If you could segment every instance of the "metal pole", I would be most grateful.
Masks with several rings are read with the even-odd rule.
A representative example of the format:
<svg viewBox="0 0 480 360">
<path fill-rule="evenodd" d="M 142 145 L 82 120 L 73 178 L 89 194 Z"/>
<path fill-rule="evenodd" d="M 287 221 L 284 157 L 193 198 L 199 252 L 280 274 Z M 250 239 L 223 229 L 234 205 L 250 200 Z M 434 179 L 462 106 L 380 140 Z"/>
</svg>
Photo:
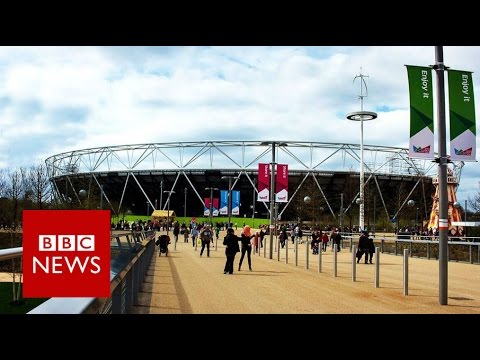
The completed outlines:
<svg viewBox="0 0 480 360">
<path fill-rule="evenodd" d="M 408 263 L 409 253 L 408 249 L 404 249 L 403 258 L 403 295 L 407 296 L 408 294 Z"/>
<path fill-rule="evenodd" d="M 162 209 L 163 191 L 163 179 L 160 184 L 161 191 L 160 196 L 160 204 L 159 209 Z"/>
<path fill-rule="evenodd" d="M 298 266 L 298 241 L 299 240 L 295 239 L 295 266 Z"/>
<path fill-rule="evenodd" d="M 340 200 L 341 200 L 340 209 L 340 231 L 343 231 L 343 193 L 339 194 L 341 195 Z"/>
<path fill-rule="evenodd" d="M 285 250 L 285 264 L 288 264 L 288 249 L 289 245 L 288 236 L 287 237 L 287 241 L 286 239 L 285 245 L 286 249 Z"/>
<path fill-rule="evenodd" d="M 334 254 L 333 261 L 333 277 L 337 277 L 337 247 L 335 243 L 334 246 L 334 251 L 333 256 Z"/>
<path fill-rule="evenodd" d="M 467 200 L 465 200 L 465 223 L 464 236 L 467 237 Z"/>
<path fill-rule="evenodd" d="M 361 200 L 361 202 L 359 206 L 359 224 L 360 230 L 364 230 L 364 161 L 363 138 L 363 116 L 360 116 L 361 130 L 361 145 L 360 149 L 361 153 L 361 157 L 360 178 L 360 191 L 359 196 Z M 362 103 L 362 109 L 361 109 L 363 112 L 363 100 Z"/>
<path fill-rule="evenodd" d="M 254 222 L 255 214 L 255 183 L 256 180 L 254 178 L 253 183 L 253 192 L 252 209 L 252 227 L 255 228 Z"/>
<path fill-rule="evenodd" d="M 319 256 L 318 259 L 318 272 L 321 273 L 322 271 L 322 249 L 319 249 L 318 256 Z"/>
<path fill-rule="evenodd" d="M 184 193 L 184 218 L 186 218 L 186 207 L 187 193 L 187 189 L 185 186 Z"/>
<path fill-rule="evenodd" d="M 272 259 L 273 257 L 273 230 L 275 229 L 272 229 L 273 225 L 274 215 L 275 193 L 274 188 L 275 182 L 274 184 L 275 174 L 275 147 L 276 143 L 272 141 L 272 158 L 270 184 L 270 241 L 269 258 Z"/>
<path fill-rule="evenodd" d="M 277 242 L 276 240 L 277 248 L 277 261 L 281 260 L 280 259 L 280 240 L 278 236 L 277 237 Z"/>
<path fill-rule="evenodd" d="M 438 150 L 439 158 L 437 159 L 438 165 L 438 180 L 439 202 L 439 222 L 438 226 L 439 232 L 439 305 L 447 305 L 448 301 L 448 263 L 447 254 L 448 250 L 447 246 L 448 218 L 447 169 L 448 161 L 446 151 L 446 136 L 445 113 L 445 100 L 444 77 L 445 67 L 443 61 L 443 46 L 435 46 L 435 52 L 436 62 L 434 68 L 436 72 L 437 98 L 437 112 L 438 134 Z"/>
<path fill-rule="evenodd" d="M 353 245 L 352 248 L 352 282 L 355 282 L 356 280 L 356 245 Z"/>
<path fill-rule="evenodd" d="M 233 228 L 231 225 L 231 208 L 232 204 L 231 197 L 231 188 L 232 178 L 230 177 L 227 179 L 229 180 L 228 191 L 228 227 L 232 227 Z"/>
<path fill-rule="evenodd" d="M 374 222 L 373 229 L 373 234 L 375 234 L 376 230 L 376 196 L 374 196 L 373 213 Z"/>
<path fill-rule="evenodd" d="M 103 208 L 103 185 L 100 186 L 101 191 L 100 202 L 100 210 L 104 209 Z"/>
<path fill-rule="evenodd" d="M 375 288 L 379 288 L 379 259 L 380 255 L 379 252 L 379 247 L 375 247 Z"/>
<path fill-rule="evenodd" d="M 210 226 L 213 227 L 212 221 L 213 222 L 212 218 L 213 214 L 213 189 L 214 188 L 210 187 L 210 195 L 209 218 Z"/>
<path fill-rule="evenodd" d="M 306 254 L 305 269 L 307 269 L 308 271 L 309 265 L 309 254 L 308 243 L 308 239 L 307 237 L 306 244 Z"/>
</svg>

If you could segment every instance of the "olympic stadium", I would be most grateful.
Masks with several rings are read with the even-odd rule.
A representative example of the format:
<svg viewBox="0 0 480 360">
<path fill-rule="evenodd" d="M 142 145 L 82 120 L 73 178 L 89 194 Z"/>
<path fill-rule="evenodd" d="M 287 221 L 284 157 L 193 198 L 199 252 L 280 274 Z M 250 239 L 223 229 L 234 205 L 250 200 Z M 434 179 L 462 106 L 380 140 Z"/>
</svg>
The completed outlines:
<svg viewBox="0 0 480 360">
<path fill-rule="evenodd" d="M 110 209 L 114 215 L 129 213 L 148 215 L 155 209 L 173 210 L 177 215 L 190 217 L 203 216 L 205 201 L 213 190 L 213 197 L 219 197 L 218 190 L 228 190 L 229 182 L 221 177 L 233 177 L 231 190 L 240 190 L 240 217 L 269 218 L 269 203 L 257 201 L 257 176 L 259 163 L 288 164 L 288 203 L 278 203 L 277 214 L 281 220 L 293 220 L 302 219 L 338 223 L 342 214 L 345 224 L 355 224 L 358 220 L 358 207 L 355 200 L 359 197 L 361 145 L 355 144 L 270 140 L 272 141 L 209 141 L 154 143 L 108 146 L 71 151 L 51 156 L 45 160 L 49 177 L 57 200 L 77 207 Z M 431 209 L 434 190 L 432 178 L 437 172 L 436 163 L 430 160 L 412 159 L 408 157 L 408 149 L 388 146 L 363 145 L 364 171 L 364 199 L 365 225 L 382 220 L 388 222 L 401 217 L 428 219 Z M 455 163 L 453 169 L 458 177 L 462 166 Z M 415 201 L 415 209 L 406 205 L 411 198 Z M 312 200 L 309 204 L 303 203 L 304 196 L 309 196 Z"/>
</svg>

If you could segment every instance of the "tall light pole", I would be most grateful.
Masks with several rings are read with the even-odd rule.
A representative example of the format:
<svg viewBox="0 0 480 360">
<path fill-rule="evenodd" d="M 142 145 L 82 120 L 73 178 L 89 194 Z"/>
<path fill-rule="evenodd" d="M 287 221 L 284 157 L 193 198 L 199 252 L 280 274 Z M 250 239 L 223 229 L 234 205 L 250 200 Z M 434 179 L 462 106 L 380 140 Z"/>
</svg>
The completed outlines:
<svg viewBox="0 0 480 360">
<path fill-rule="evenodd" d="M 218 191 L 220 189 L 213 187 L 206 187 L 205 190 L 208 191 L 209 189 L 210 193 L 210 198 L 209 215 L 209 219 L 210 225 L 214 226 L 213 225 L 213 221 L 212 219 L 213 213 L 213 192 L 214 190 Z"/>
<path fill-rule="evenodd" d="M 238 178 L 239 177 L 233 176 L 223 176 L 222 175 L 221 180 L 228 180 L 228 203 L 227 207 L 228 213 L 228 227 L 232 226 L 231 225 L 231 211 L 232 203 L 231 196 L 232 184 L 232 180 L 234 180 Z"/>
<path fill-rule="evenodd" d="M 186 218 L 186 208 L 187 192 L 187 187 L 185 187 L 184 190 L 184 218 Z"/>
<path fill-rule="evenodd" d="M 160 204 L 159 209 L 162 209 L 163 191 L 163 179 L 160 184 L 161 191 L 160 192 Z"/>
<path fill-rule="evenodd" d="M 448 208 L 447 177 L 447 170 L 448 160 L 446 152 L 446 136 L 445 113 L 445 100 L 444 77 L 444 72 L 446 68 L 443 61 L 443 46 L 435 46 L 435 55 L 436 61 L 433 67 L 436 73 L 437 101 L 438 145 L 438 158 L 435 160 L 438 164 L 438 182 L 439 204 L 439 222 L 438 226 L 439 234 L 439 305 L 447 305 L 448 301 Z"/>
<path fill-rule="evenodd" d="M 255 187 L 256 179 L 253 179 L 253 186 L 252 193 L 253 191 L 252 208 L 252 227 L 255 227 L 254 223 L 255 213 L 255 200 L 256 196 Z"/>
<path fill-rule="evenodd" d="M 166 190 L 162 192 L 168 193 L 168 197 L 167 201 L 168 205 L 167 216 L 167 236 L 169 232 L 170 222 L 170 198 L 172 193 L 176 193 L 175 192 L 174 190 L 167 191 L 169 190 Z"/>
<path fill-rule="evenodd" d="M 347 119 L 355 121 L 360 121 L 361 127 L 361 133 L 360 151 L 361 155 L 360 160 L 360 183 L 359 198 L 357 202 L 359 206 L 359 224 L 360 230 L 364 230 L 364 165 L 363 154 L 364 156 L 363 145 L 363 121 L 369 121 L 377 118 L 377 113 L 363 110 L 363 99 L 368 96 L 368 90 L 364 78 L 369 76 L 363 75 L 360 70 L 360 75 L 355 76 L 354 81 L 358 78 L 360 78 L 360 94 L 358 97 L 361 103 L 361 111 L 354 112 L 346 114 Z"/>
</svg>

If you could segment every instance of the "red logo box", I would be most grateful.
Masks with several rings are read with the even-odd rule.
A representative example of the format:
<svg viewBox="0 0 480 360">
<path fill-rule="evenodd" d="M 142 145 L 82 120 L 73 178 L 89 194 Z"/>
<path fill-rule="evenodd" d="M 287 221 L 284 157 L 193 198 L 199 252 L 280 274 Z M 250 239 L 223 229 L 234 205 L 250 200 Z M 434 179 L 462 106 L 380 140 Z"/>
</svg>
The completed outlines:
<svg viewBox="0 0 480 360">
<path fill-rule="evenodd" d="M 23 294 L 25 298 L 62 297 L 110 297 L 110 210 L 23 210 Z"/>
</svg>

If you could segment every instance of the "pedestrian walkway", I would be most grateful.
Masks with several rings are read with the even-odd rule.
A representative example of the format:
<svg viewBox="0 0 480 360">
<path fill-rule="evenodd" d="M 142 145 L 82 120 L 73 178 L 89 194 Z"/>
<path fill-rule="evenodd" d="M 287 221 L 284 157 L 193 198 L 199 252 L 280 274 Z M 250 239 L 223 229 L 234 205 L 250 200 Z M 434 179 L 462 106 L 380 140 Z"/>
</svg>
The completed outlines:
<svg viewBox="0 0 480 360">
<path fill-rule="evenodd" d="M 298 266 L 294 265 L 294 253 L 290 241 L 289 264 L 285 264 L 285 249 L 281 250 L 281 261 L 277 261 L 277 253 L 273 252 L 273 259 L 263 257 L 252 254 L 252 271 L 248 271 L 248 264 L 245 258 L 240 273 L 238 269 L 240 253 L 235 257 L 234 274 L 223 274 L 225 262 L 224 247 L 219 239 L 217 251 L 211 249 L 210 257 L 199 257 L 200 247 L 194 252 L 191 243 L 178 242 L 176 252 L 173 243 L 169 245 L 169 257 L 159 256 L 157 248 L 139 298 L 139 305 L 133 307 L 131 312 L 139 314 L 422 314 L 480 314 L 480 265 L 449 262 L 449 297 L 447 306 L 438 305 L 438 261 L 414 258 L 410 258 L 409 295 L 403 296 L 402 256 L 380 254 L 380 288 L 374 288 L 374 264 L 357 264 L 357 282 L 351 282 L 351 254 L 348 249 L 343 249 L 338 255 L 337 277 L 333 277 L 333 252 L 329 250 L 322 255 L 322 273 L 318 273 L 318 255 L 309 254 L 310 263 L 309 270 L 305 269 L 305 244 L 299 246 L 299 257 Z"/>
</svg>

